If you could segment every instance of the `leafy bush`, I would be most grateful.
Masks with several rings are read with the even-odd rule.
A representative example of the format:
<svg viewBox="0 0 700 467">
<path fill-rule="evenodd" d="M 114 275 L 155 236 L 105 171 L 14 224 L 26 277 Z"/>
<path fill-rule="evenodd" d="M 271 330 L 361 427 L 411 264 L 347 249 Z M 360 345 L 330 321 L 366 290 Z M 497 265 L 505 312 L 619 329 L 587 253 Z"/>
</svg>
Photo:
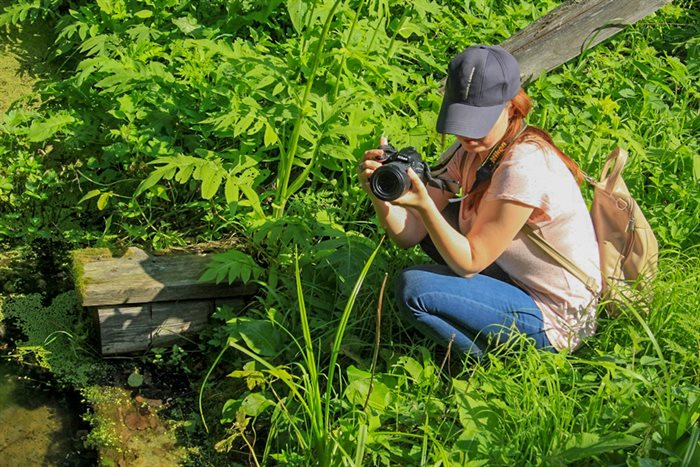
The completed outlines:
<svg viewBox="0 0 700 467">
<path fill-rule="evenodd" d="M 440 144 L 432 130 L 439 101 L 437 90 L 448 56 L 469 40 L 495 40 L 556 3 L 544 2 L 536 10 L 523 1 L 504 8 L 507 13 L 517 13 L 517 22 L 502 17 L 497 27 L 485 1 L 473 6 L 488 12 L 484 18 L 470 20 L 470 27 L 442 31 L 441 25 L 455 23 L 454 7 L 421 1 L 408 6 L 398 2 L 269 2 L 262 8 L 243 2 L 187 2 L 175 0 L 108 0 L 97 2 L 44 2 L 41 7 L 57 15 L 55 61 L 61 61 L 66 79 L 48 84 L 41 93 L 43 106 L 37 112 L 16 108 L 5 116 L 1 144 L 5 169 L 2 173 L 6 224 L 2 237 L 19 239 L 29 235 L 52 235 L 56 228 L 72 241 L 79 241 L 79 230 L 88 229 L 87 240 L 113 241 L 118 236 L 160 247 L 214 237 L 229 224 L 220 217 L 278 218 L 284 213 L 287 200 L 302 188 L 332 187 L 349 219 L 362 214 L 361 192 L 354 186 L 352 165 L 361 151 L 374 145 L 383 132 L 397 144 L 411 144 L 433 155 Z M 2 21 L 16 24 L 23 19 L 22 14 L 7 13 Z M 13 8 L 35 11 L 33 2 L 21 2 Z M 50 211 L 41 215 L 30 215 L 38 209 Z"/>
</svg>

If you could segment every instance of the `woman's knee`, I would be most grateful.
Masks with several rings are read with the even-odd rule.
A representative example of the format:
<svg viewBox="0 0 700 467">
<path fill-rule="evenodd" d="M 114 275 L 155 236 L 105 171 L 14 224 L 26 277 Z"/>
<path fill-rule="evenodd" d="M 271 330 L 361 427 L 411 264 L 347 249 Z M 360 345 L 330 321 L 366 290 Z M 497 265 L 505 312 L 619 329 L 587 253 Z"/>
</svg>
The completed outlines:
<svg viewBox="0 0 700 467">
<path fill-rule="evenodd" d="M 395 296 L 400 307 L 405 312 L 407 312 L 414 317 L 422 312 L 419 302 L 419 297 L 423 294 L 426 289 L 426 285 L 430 283 L 430 272 L 424 267 L 419 266 L 406 269 L 400 272 L 395 282 Z"/>
<path fill-rule="evenodd" d="M 398 274 L 395 282 L 394 293 L 400 309 L 403 311 L 410 311 L 410 299 L 415 293 L 415 279 L 413 276 L 416 274 L 410 270 L 412 269 L 405 269 Z"/>
</svg>

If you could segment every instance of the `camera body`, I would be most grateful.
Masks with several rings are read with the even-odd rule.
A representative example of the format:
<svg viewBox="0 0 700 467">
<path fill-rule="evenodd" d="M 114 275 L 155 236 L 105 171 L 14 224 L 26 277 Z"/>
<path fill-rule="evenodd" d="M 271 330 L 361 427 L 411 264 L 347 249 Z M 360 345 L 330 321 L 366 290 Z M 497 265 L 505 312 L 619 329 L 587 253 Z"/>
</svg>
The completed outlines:
<svg viewBox="0 0 700 467">
<path fill-rule="evenodd" d="M 408 168 L 412 168 L 421 180 L 425 183 L 430 179 L 430 171 L 429 167 L 422 159 L 420 155 L 414 147 L 407 147 L 397 151 L 392 145 L 383 145 L 379 147 L 384 151 L 385 158 L 379 161 L 384 165 L 375 170 L 369 180 L 372 193 L 379 199 L 386 201 L 392 201 L 398 198 L 411 188 L 411 181 L 407 174 Z"/>
</svg>

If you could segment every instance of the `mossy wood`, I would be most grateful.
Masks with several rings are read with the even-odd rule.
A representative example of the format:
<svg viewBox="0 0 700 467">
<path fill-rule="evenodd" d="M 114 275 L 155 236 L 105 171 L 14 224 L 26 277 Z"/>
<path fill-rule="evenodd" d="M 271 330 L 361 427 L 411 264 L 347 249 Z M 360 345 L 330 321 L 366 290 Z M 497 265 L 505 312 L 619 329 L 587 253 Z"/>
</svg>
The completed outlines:
<svg viewBox="0 0 700 467">
<path fill-rule="evenodd" d="M 672 0 L 569 0 L 549 13 L 512 36 L 501 45 L 515 56 L 520 65 L 521 76 L 524 82 L 537 78 L 541 72 L 553 69 L 582 54 L 586 50 L 594 46 L 618 32 L 626 26 L 634 23 L 656 11 Z"/>
<path fill-rule="evenodd" d="M 73 263 L 76 286 L 83 305 L 93 312 L 98 326 L 101 351 L 104 356 L 145 351 L 150 348 L 186 342 L 191 334 L 201 331 L 205 326 L 209 316 L 217 306 L 226 305 L 241 309 L 244 303 L 242 298 L 256 293 L 256 286 L 237 283 L 229 284 L 200 283 L 199 279 L 209 263 L 210 255 L 196 254 L 172 254 L 160 256 L 151 255 L 138 248 L 129 248 L 122 252 L 114 253 L 106 249 L 88 249 L 73 252 Z"/>
</svg>

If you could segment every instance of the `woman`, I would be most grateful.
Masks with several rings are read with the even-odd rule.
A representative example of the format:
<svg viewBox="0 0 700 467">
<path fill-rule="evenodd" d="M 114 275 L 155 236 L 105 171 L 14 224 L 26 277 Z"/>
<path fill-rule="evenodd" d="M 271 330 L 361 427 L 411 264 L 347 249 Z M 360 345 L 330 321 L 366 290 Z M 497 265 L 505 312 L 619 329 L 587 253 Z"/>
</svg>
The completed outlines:
<svg viewBox="0 0 700 467">
<path fill-rule="evenodd" d="M 394 242 L 404 249 L 420 243 L 440 264 L 413 267 L 403 271 L 397 279 L 397 298 L 417 328 L 444 345 L 449 345 L 478 358 L 490 344 L 503 343 L 518 334 L 525 334 L 536 347 L 556 351 L 576 348 L 582 340 L 595 332 L 595 295 L 586 286 L 537 247 L 521 230 L 526 223 L 592 277 L 600 278 L 598 249 L 588 210 L 578 187 L 582 175 L 576 164 L 559 150 L 544 131 L 527 126 L 524 121 L 532 104 L 521 87 L 517 61 L 501 47 L 480 45 L 467 48 L 450 62 L 445 94 L 437 122 L 437 132 L 456 135 L 457 142 L 443 155 L 445 166 L 442 176 L 459 182 L 465 197 L 455 198 L 453 194 L 424 184 L 412 170 L 407 171 L 413 185 L 410 190 L 392 202 L 381 201 L 373 195 L 368 180 L 381 164 L 382 149 L 367 151 L 359 168 L 359 180 L 371 199 L 378 218 Z"/>
</svg>

